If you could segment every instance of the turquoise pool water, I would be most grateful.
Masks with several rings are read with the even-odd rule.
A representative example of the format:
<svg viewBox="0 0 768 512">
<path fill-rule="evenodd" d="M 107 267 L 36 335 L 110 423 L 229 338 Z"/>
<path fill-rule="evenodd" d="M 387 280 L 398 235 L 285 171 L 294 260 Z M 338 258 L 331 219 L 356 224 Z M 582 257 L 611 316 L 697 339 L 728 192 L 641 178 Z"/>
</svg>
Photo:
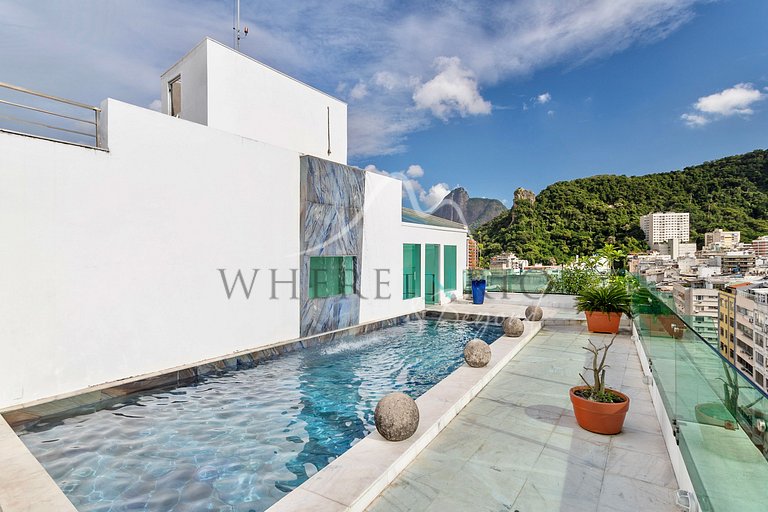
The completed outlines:
<svg viewBox="0 0 768 512">
<path fill-rule="evenodd" d="M 429 320 L 417 320 L 364 335 L 341 339 L 272 359 L 252 368 L 211 375 L 195 385 L 131 396 L 105 409 L 39 423 L 18 434 L 80 511 L 255 511 L 263 511 L 374 430 L 373 411 L 378 400 L 391 391 L 403 391 L 415 399 L 462 364 L 464 343 L 477 336 L 491 343 L 503 334 L 499 325 Z"/>
</svg>

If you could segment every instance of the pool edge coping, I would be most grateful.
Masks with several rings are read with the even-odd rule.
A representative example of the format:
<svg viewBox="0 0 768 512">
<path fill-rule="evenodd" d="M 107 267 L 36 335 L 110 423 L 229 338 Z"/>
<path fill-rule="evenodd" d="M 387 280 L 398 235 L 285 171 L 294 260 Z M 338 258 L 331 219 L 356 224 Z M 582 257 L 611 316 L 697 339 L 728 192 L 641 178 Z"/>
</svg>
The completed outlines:
<svg viewBox="0 0 768 512">
<path fill-rule="evenodd" d="M 267 512 L 292 512 L 321 510 L 363 512 L 460 412 L 540 331 L 543 326 L 552 322 L 536 322 L 524 321 L 526 328 L 524 334 L 517 338 L 502 336 L 491 345 L 492 359 L 488 366 L 481 368 L 471 368 L 464 364 L 416 399 L 420 414 L 420 424 L 415 434 L 405 441 L 395 442 L 386 441 L 378 432 L 371 433 L 283 498 L 267 509 Z M 461 320 L 478 320 L 497 315 L 470 315 L 461 313 Z"/>
</svg>

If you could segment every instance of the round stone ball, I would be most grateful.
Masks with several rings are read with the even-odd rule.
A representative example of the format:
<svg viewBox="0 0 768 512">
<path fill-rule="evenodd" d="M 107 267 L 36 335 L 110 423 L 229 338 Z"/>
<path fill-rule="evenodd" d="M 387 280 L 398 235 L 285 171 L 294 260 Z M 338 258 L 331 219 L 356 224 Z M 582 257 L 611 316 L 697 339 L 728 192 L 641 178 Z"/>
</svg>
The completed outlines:
<svg viewBox="0 0 768 512">
<path fill-rule="evenodd" d="M 530 321 L 540 321 L 543 316 L 543 312 L 541 307 L 537 306 L 528 306 L 525 311 L 525 318 Z"/>
<path fill-rule="evenodd" d="M 503 322 L 502 325 L 505 335 L 509 337 L 520 337 L 524 333 L 525 327 L 523 321 L 518 318 L 510 317 L 506 317 Z"/>
<path fill-rule="evenodd" d="M 374 418 L 377 431 L 386 439 L 390 441 L 401 441 L 407 439 L 413 435 L 417 429 L 419 424 L 419 411 L 415 401 L 407 395 L 401 392 L 393 392 L 382 398 L 378 403 L 375 409 Z"/>
<path fill-rule="evenodd" d="M 491 349 L 487 343 L 480 339 L 473 339 L 466 344 L 464 351 L 464 358 L 466 362 L 470 367 L 477 368 L 486 366 L 490 362 L 491 356 Z"/>
</svg>

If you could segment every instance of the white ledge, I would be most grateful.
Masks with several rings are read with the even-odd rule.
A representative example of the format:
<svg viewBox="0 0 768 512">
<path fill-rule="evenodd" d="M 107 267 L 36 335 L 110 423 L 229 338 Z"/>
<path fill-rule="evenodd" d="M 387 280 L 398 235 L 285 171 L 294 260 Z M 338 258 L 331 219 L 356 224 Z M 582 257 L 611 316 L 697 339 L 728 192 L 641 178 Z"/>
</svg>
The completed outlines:
<svg viewBox="0 0 768 512">
<path fill-rule="evenodd" d="M 269 508 L 267 512 L 338 511 L 363 511 L 418 455 L 448 424 L 501 370 L 540 330 L 542 323 L 525 321 L 525 331 L 523 337 L 515 338 L 503 336 L 491 345 L 492 357 L 490 363 L 485 368 L 472 368 L 464 364 L 416 400 L 419 409 L 420 421 L 417 431 L 411 438 L 400 442 L 389 442 L 376 432 L 371 433 L 300 486 Z"/>
</svg>

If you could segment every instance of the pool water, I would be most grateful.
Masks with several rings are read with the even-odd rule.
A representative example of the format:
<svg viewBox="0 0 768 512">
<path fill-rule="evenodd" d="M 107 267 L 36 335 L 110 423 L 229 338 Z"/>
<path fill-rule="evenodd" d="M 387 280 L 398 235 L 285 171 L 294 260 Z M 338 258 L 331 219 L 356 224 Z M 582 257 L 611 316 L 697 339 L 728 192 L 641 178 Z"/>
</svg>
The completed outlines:
<svg viewBox="0 0 768 512">
<path fill-rule="evenodd" d="M 128 396 L 110 407 L 61 419 L 40 422 L 18 434 L 29 449 L 37 457 L 79 511 L 263 511 L 374 430 L 372 413 L 378 400 L 391 391 L 403 391 L 415 399 L 462 364 L 464 344 L 476 336 L 490 343 L 503 334 L 499 325 L 449 321 L 419 320 L 361 335 L 349 337 L 277 357 L 252 368 L 210 375 L 194 385 Z"/>
</svg>

